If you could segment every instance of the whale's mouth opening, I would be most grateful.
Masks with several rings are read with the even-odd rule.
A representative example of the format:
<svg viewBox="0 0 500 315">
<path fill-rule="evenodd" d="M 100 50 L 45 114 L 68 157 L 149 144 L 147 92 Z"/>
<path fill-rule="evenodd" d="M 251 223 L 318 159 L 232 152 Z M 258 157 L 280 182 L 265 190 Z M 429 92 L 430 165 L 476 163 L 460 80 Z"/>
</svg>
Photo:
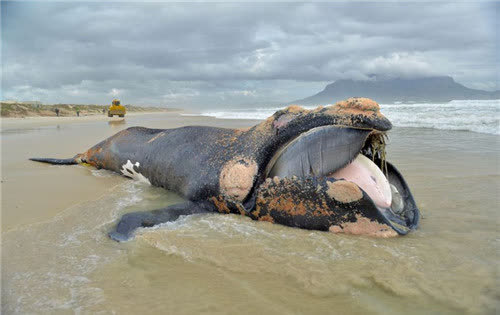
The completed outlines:
<svg viewBox="0 0 500 315">
<path fill-rule="evenodd" d="M 335 126 L 322 126 L 310 130 L 297 136 L 279 149 L 271 159 L 266 168 L 266 177 L 292 178 L 297 177 L 330 177 L 338 180 L 343 179 L 357 184 L 370 198 L 377 208 L 384 221 L 401 234 L 405 234 L 418 223 L 418 211 L 409 189 L 401 175 L 391 164 L 385 161 L 385 149 L 384 134 L 377 131 Z"/>
</svg>

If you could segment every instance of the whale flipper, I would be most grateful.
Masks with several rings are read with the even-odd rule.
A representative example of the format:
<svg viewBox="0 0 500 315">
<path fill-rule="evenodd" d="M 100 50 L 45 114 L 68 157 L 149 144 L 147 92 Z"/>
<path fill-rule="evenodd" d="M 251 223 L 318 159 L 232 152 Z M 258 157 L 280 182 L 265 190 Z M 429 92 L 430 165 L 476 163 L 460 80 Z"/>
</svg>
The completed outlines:
<svg viewBox="0 0 500 315">
<path fill-rule="evenodd" d="M 131 239 L 135 230 L 140 227 L 151 227 L 163 223 L 177 220 L 180 216 L 185 215 L 197 214 L 211 212 L 209 203 L 197 203 L 188 201 L 186 202 L 172 205 L 166 208 L 149 211 L 143 211 L 128 213 L 122 216 L 114 231 L 108 233 L 109 237 L 116 241 L 121 242 Z"/>
</svg>

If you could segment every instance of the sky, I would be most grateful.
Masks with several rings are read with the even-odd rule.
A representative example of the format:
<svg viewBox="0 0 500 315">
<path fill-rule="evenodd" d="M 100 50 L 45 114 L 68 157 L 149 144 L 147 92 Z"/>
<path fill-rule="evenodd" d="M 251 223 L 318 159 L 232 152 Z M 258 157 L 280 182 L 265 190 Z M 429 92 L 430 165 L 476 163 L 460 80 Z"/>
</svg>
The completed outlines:
<svg viewBox="0 0 500 315">
<path fill-rule="evenodd" d="M 103 4 L 92 2 L 15 2 L 1 1 L 2 84 L 0 98 L 4 100 L 37 100 L 46 103 L 106 104 L 116 97 L 126 104 L 195 108 L 222 108 L 273 105 L 307 97 L 321 91 L 327 84 L 340 79 L 366 80 L 373 76 L 413 78 L 447 74 L 467 87 L 488 90 L 499 90 L 499 2 L 472 2 L 450 3 L 443 2 L 399 3 L 394 2 L 276 3 L 164 3 L 114 2 Z"/>
</svg>

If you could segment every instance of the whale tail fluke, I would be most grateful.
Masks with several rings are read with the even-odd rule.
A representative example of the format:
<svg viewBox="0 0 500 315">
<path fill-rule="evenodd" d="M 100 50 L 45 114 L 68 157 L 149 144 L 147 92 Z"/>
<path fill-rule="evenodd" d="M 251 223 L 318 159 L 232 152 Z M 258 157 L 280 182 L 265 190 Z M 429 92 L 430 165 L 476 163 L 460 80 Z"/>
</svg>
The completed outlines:
<svg viewBox="0 0 500 315">
<path fill-rule="evenodd" d="M 60 159 L 52 158 L 31 158 L 28 160 L 39 162 L 52 164 L 57 165 L 71 165 L 78 164 L 78 162 L 76 160 L 76 158 Z"/>
</svg>

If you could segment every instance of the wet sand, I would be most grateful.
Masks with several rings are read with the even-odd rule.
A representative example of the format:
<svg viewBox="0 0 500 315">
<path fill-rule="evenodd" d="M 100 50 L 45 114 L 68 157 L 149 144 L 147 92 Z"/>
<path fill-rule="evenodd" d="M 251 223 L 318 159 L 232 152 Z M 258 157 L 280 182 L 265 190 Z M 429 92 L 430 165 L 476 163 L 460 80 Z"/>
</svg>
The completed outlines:
<svg viewBox="0 0 500 315">
<path fill-rule="evenodd" d="M 254 125 L 254 120 L 221 120 L 205 117 L 181 116 L 177 113 L 132 115 L 124 120 L 98 120 L 72 121 L 27 119 L 16 121 L 2 121 L 2 184 L 2 313 L 152 313 L 192 314 L 197 313 L 330 313 L 383 314 L 453 313 L 494 314 L 500 307 L 498 216 L 500 176 L 498 136 L 468 132 L 396 127 L 391 133 L 388 156 L 405 176 L 422 211 L 421 228 L 408 236 L 391 239 L 378 239 L 288 228 L 232 215 L 198 215 L 139 232 L 135 240 L 127 243 L 114 243 L 105 234 L 125 212 L 156 209 L 180 201 L 178 196 L 165 190 L 132 181 L 107 171 L 81 166 L 51 166 L 27 161 L 34 156 L 71 157 L 122 129 L 136 125 L 158 128 L 170 128 L 186 125 L 210 125 L 236 128 Z"/>
</svg>

